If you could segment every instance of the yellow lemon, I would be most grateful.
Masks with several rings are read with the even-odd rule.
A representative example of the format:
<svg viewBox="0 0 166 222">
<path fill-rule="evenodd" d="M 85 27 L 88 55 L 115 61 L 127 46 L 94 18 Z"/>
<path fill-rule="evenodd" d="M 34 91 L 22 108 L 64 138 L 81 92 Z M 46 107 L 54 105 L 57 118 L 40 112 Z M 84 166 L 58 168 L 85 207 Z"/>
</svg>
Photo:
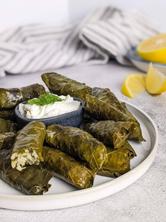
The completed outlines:
<svg viewBox="0 0 166 222">
<path fill-rule="evenodd" d="M 139 56 L 145 60 L 147 60 L 153 62 L 163 63 L 166 64 L 166 34 L 159 34 L 143 41 L 139 44 L 137 48 L 137 53 L 138 51 Z"/>
<path fill-rule="evenodd" d="M 161 94 L 162 92 L 166 92 L 166 76 L 155 68 L 154 68 L 152 64 L 150 64 L 149 67 L 148 72 L 146 78 L 146 90 L 151 94 Z"/>
<path fill-rule="evenodd" d="M 135 97 L 136 96 L 142 92 L 145 91 L 145 76 L 141 73 L 134 73 L 136 74 L 131 74 L 127 76 L 122 86 L 122 89 L 121 90 L 123 94 L 131 98 Z"/>
</svg>

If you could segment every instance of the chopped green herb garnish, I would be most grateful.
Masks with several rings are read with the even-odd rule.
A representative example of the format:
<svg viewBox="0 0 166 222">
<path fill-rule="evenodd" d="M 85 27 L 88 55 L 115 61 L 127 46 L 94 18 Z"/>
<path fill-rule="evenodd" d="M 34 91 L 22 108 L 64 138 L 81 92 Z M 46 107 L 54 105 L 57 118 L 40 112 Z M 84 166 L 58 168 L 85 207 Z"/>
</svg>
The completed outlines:
<svg viewBox="0 0 166 222">
<path fill-rule="evenodd" d="M 42 94 L 39 98 L 36 98 L 28 100 L 28 104 L 35 105 L 33 104 L 42 106 L 46 105 L 61 101 L 63 100 L 58 96 L 50 93 L 44 93 L 46 94 Z"/>
</svg>

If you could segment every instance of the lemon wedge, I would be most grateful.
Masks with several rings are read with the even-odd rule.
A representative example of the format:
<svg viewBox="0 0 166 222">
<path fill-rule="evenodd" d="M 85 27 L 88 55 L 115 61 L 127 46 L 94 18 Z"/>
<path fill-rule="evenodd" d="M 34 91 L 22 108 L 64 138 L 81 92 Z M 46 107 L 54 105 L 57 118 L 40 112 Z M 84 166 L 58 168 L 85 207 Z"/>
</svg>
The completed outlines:
<svg viewBox="0 0 166 222">
<path fill-rule="evenodd" d="M 122 86 L 121 90 L 123 94 L 131 98 L 132 98 L 145 91 L 145 76 L 141 73 L 134 73 L 136 74 L 131 74 L 127 76 Z"/>
<path fill-rule="evenodd" d="M 137 53 L 138 51 L 139 56 L 145 60 L 147 60 L 153 62 L 163 63 L 166 64 L 166 34 L 159 34 L 143 41 L 139 44 L 137 48 Z"/>
<path fill-rule="evenodd" d="M 146 90 L 151 94 L 160 94 L 164 92 L 166 92 L 166 76 L 155 68 L 154 67 L 152 64 L 150 64 L 148 70 L 146 77 Z"/>
</svg>

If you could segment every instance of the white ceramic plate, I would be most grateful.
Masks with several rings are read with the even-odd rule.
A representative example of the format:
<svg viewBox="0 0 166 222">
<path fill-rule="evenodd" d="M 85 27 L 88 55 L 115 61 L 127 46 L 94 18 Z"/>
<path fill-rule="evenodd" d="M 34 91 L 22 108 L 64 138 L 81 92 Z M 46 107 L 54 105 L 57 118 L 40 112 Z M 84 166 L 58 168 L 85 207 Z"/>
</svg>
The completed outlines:
<svg viewBox="0 0 166 222">
<path fill-rule="evenodd" d="M 134 114 L 140 123 L 143 133 L 143 135 L 146 140 L 146 142 L 139 144 L 132 142 L 131 143 L 137 153 L 137 157 L 132 160 L 131 163 L 132 170 L 116 179 L 108 178 L 109 177 L 96 176 L 94 186 L 90 188 L 83 190 L 76 190 L 71 186 L 64 182 L 56 178 L 51 179 L 50 183 L 52 184 L 51 188 L 47 194 L 36 196 L 31 196 L 23 195 L 0 180 L 0 207 L 5 208 L 19 210 L 44 210 L 59 209 L 77 206 L 85 204 L 104 198 L 113 194 L 125 188 L 133 183 L 145 173 L 153 162 L 156 153 L 158 137 L 157 129 L 154 123 L 150 117 L 142 111 L 134 106 L 127 104 L 128 109 Z"/>
<path fill-rule="evenodd" d="M 133 65 L 134 65 L 140 70 L 144 72 L 147 72 L 148 71 L 149 63 L 151 62 L 142 59 L 140 58 L 135 49 L 134 47 L 133 49 L 131 49 L 128 53 L 126 57 L 130 60 L 128 61 L 131 61 Z M 154 67 L 155 67 L 163 73 L 166 74 L 166 64 L 155 63 L 153 62 Z"/>
</svg>

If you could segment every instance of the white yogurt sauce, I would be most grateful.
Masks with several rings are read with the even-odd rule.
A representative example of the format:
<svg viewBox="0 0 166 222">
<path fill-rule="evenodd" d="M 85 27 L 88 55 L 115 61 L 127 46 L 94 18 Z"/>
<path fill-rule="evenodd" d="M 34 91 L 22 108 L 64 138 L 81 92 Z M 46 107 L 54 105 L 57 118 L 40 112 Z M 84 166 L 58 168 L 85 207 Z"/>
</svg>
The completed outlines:
<svg viewBox="0 0 166 222">
<path fill-rule="evenodd" d="M 58 96 L 63 100 L 51 104 L 45 105 L 42 106 L 33 104 L 34 105 L 28 104 L 19 103 L 19 111 L 21 115 L 27 118 L 33 119 L 46 118 L 56 116 L 70 112 L 78 110 L 80 105 L 80 102 L 73 99 L 73 97 L 69 96 Z"/>
</svg>

